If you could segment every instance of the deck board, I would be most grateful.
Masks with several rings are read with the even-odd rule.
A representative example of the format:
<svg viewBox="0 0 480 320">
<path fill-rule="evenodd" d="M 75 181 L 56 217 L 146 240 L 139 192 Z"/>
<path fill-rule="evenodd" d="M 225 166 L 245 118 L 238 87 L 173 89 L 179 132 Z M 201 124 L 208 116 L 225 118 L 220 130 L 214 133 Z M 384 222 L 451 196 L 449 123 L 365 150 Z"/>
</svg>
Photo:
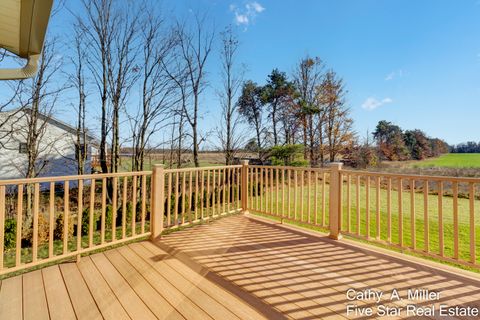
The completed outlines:
<svg viewBox="0 0 480 320">
<path fill-rule="evenodd" d="M 38 320 L 49 319 L 49 314 L 45 291 L 43 283 L 42 274 L 41 270 L 37 270 L 26 274 L 23 277 L 23 318 L 27 320 L 31 319 L 34 320 Z"/>
<path fill-rule="evenodd" d="M 102 274 L 117 298 L 132 319 L 156 319 L 155 315 L 150 310 L 136 293 L 135 291 L 110 262 L 103 253 L 94 255 L 91 257 L 98 270 L 101 270 Z M 139 288 L 134 286 L 136 290 Z"/>
<path fill-rule="evenodd" d="M 59 268 L 56 264 L 55 266 L 48 267 L 42 270 L 47 303 L 49 307 L 49 315 L 52 320 L 63 320 L 76 319 L 75 313 L 72 306 L 68 293 Z"/>
<path fill-rule="evenodd" d="M 80 263 L 78 265 L 80 271 L 92 295 L 97 304 L 103 318 L 109 320 L 126 320 L 130 318 L 101 274 L 95 266 L 89 256 L 81 259 Z"/>
<path fill-rule="evenodd" d="M 23 289 L 22 276 L 16 276 L 11 278 L 3 280 L 0 287 L 0 319 L 23 319 L 23 300 L 22 296 Z"/>
<path fill-rule="evenodd" d="M 134 247 L 135 251 L 129 248 L 123 248 L 119 250 L 124 257 L 129 260 L 136 269 L 146 278 L 157 291 L 162 292 L 165 299 L 182 315 L 186 318 L 189 319 L 196 317 L 199 319 L 212 319 L 209 315 L 191 300 L 186 295 L 189 295 L 189 291 L 185 290 L 181 291 L 175 287 L 154 268 L 147 262 L 151 257 L 151 255 L 144 256 L 137 247 Z M 185 295 L 181 292 L 185 292 Z"/>
<path fill-rule="evenodd" d="M 130 244 L 82 258 L 79 263 L 64 263 L 3 280 L 0 284 L 0 319 L 219 319 L 331 319 L 354 318 L 346 316 L 346 291 L 351 288 L 362 290 L 367 288 L 389 292 L 396 288 L 403 297 L 409 289 L 429 289 L 441 292 L 441 299 L 433 304 L 480 307 L 480 276 L 468 276 L 413 262 L 406 256 L 399 258 L 343 241 L 333 241 L 326 237 L 316 236 L 273 223 L 238 215 L 229 217 L 169 234 L 155 242 L 145 241 Z M 418 305 L 428 305 L 432 302 L 404 300 L 387 303 L 393 306 L 403 306 L 413 302 Z M 375 301 L 355 302 L 360 306 L 376 306 Z"/>
<path fill-rule="evenodd" d="M 131 260 L 127 261 L 117 250 L 113 250 L 106 253 L 106 256 L 122 275 L 128 283 L 157 318 L 162 319 L 182 319 L 181 315 L 175 310 L 155 288 L 152 282 L 147 282 L 148 278 L 144 278 L 145 273 L 149 271 L 144 269 L 141 274 L 133 266 L 142 263 L 137 260 Z"/>
<path fill-rule="evenodd" d="M 73 308 L 78 319 L 102 319 L 101 313 L 98 309 L 97 305 L 80 272 L 77 265 L 73 263 L 60 264 L 60 268 Z"/>
</svg>

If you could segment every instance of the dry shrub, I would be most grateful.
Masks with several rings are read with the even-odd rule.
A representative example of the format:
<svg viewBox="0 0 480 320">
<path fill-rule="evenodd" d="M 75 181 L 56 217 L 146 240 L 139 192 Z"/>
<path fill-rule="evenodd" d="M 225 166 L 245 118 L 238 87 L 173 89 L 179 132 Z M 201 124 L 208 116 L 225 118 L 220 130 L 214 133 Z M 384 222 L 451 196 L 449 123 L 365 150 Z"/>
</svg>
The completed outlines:
<svg viewBox="0 0 480 320">
<path fill-rule="evenodd" d="M 59 213 L 55 221 L 54 236 L 54 240 L 61 240 L 63 239 L 64 225 L 64 215 L 63 213 Z M 68 236 L 70 239 L 73 235 L 74 229 L 74 222 L 73 218 L 70 214 L 69 216 L 68 223 Z"/>
</svg>

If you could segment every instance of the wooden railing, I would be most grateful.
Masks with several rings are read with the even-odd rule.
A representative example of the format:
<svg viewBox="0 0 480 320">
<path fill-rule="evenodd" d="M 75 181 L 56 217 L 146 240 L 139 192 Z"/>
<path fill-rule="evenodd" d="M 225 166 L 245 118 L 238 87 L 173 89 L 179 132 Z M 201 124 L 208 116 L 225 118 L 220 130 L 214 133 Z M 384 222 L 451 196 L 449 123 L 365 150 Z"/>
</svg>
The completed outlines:
<svg viewBox="0 0 480 320">
<path fill-rule="evenodd" d="M 164 170 L 165 194 L 160 198 L 165 198 L 164 205 L 164 228 L 173 228 L 215 218 L 228 213 L 239 212 L 242 208 L 240 198 L 241 171 L 242 165 L 236 165 L 234 166 L 225 166 L 201 168 L 193 168 Z"/>
<path fill-rule="evenodd" d="M 293 221 L 327 228 L 329 224 L 329 207 L 328 202 L 330 171 L 326 169 L 291 167 L 278 167 L 256 166 L 248 166 L 248 193 L 249 199 L 246 210 L 266 215 L 278 217 L 282 220 Z"/>
<path fill-rule="evenodd" d="M 478 268 L 480 219 L 479 213 L 480 197 L 478 191 L 480 179 L 466 178 L 377 173 L 341 170 L 341 187 L 340 196 L 341 210 L 339 214 L 340 229 L 343 233 L 407 251 L 411 251 L 443 260 Z"/>
<path fill-rule="evenodd" d="M 149 235 L 149 186 L 147 182 L 150 178 L 150 172 L 136 172 L 134 173 L 123 173 L 8 180 L 0 180 L 0 249 L 3 253 L 0 257 L 0 274 L 11 272 L 45 263 L 81 255 L 87 252 Z"/>
<path fill-rule="evenodd" d="M 478 268 L 480 224 L 479 210 L 480 206 L 479 179 L 391 174 L 344 170 L 341 164 L 335 163 L 326 168 L 309 168 L 249 165 L 247 160 L 240 165 L 202 168 L 166 169 L 161 165 L 153 165 L 153 171 L 140 172 L 8 180 L 0 181 L 0 251 L 0 275 L 41 264 L 79 256 L 94 250 L 136 239 L 148 237 L 155 240 L 166 230 L 206 221 L 229 213 L 250 212 L 274 217 L 282 222 L 312 225 L 330 232 L 329 237 L 339 240 L 343 234 L 392 247 Z"/>
</svg>

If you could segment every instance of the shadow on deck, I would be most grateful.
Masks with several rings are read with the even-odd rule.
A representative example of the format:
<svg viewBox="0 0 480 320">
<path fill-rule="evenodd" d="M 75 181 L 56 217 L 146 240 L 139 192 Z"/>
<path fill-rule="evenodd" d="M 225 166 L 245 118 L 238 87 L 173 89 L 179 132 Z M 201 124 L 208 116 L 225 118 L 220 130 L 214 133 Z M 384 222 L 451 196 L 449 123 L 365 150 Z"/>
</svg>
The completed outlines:
<svg viewBox="0 0 480 320">
<path fill-rule="evenodd" d="M 372 298 L 348 302 L 346 293 L 350 288 L 360 292 L 368 289 L 384 292 L 380 305 L 403 308 L 399 317 L 421 318 L 406 313 L 406 306 L 411 303 L 419 307 L 436 306 L 437 318 L 440 305 L 480 308 L 480 282 L 475 276 L 461 275 L 410 261 L 408 256 L 400 258 L 376 252 L 345 242 L 339 242 L 250 217 L 237 215 L 167 235 L 155 243 L 144 241 L 83 258 L 80 263 L 65 263 L 11 278 L 2 281 L 0 291 L 0 319 L 62 319 L 77 318 L 94 319 L 98 318 L 117 319 L 181 318 L 190 319 L 306 319 L 373 318 L 364 315 L 346 314 L 347 304 L 355 304 L 359 307 L 372 307 L 375 318 L 379 304 Z M 426 289 L 441 293 L 438 300 L 407 300 L 407 290 Z M 397 289 L 402 300 L 389 300 L 392 289 Z"/>
</svg>

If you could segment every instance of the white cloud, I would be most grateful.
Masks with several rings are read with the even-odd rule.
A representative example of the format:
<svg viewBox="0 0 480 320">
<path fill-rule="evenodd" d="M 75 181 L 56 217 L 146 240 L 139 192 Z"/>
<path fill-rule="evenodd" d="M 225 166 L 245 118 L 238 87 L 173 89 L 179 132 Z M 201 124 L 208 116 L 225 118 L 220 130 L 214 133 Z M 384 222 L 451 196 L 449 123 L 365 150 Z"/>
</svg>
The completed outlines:
<svg viewBox="0 0 480 320">
<path fill-rule="evenodd" d="M 248 25 L 249 21 L 248 15 L 240 14 L 236 12 L 235 15 L 235 20 L 238 25 L 245 24 L 243 25 Z"/>
<path fill-rule="evenodd" d="M 229 10 L 234 13 L 235 17 L 234 20 L 237 25 L 242 25 L 246 27 L 251 23 L 253 23 L 258 14 L 262 13 L 265 9 L 261 4 L 255 1 L 246 3 L 243 7 L 239 7 L 234 4 L 229 4 Z"/>
<path fill-rule="evenodd" d="M 248 11 L 252 11 L 252 10 L 258 13 L 260 13 L 264 11 L 265 9 L 262 5 L 255 1 L 254 2 L 248 3 L 246 4 L 246 8 Z"/>
<path fill-rule="evenodd" d="M 385 81 L 389 81 L 394 79 L 395 78 L 399 78 L 403 76 L 403 74 L 404 74 L 402 69 L 398 69 L 400 70 L 393 71 L 385 76 Z"/>
<path fill-rule="evenodd" d="M 374 97 L 368 97 L 364 102 L 361 107 L 366 110 L 371 111 L 376 109 L 386 104 L 392 103 L 393 101 L 392 99 L 388 97 L 381 100 L 379 100 Z"/>
</svg>

